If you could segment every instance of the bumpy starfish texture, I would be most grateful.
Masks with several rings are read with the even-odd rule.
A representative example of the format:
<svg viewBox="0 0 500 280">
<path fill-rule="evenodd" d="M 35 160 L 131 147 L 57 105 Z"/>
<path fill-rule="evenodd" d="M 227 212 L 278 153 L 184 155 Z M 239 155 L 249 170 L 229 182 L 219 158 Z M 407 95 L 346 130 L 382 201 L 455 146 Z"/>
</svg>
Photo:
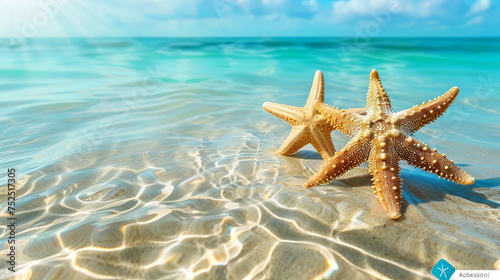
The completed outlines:
<svg viewBox="0 0 500 280">
<path fill-rule="evenodd" d="M 293 154 L 310 142 L 324 159 L 332 157 L 335 153 L 335 149 L 331 137 L 331 132 L 334 128 L 328 124 L 326 118 L 320 114 L 315 107 L 315 101 L 324 102 L 324 82 L 323 73 L 318 70 L 315 74 L 314 79 L 307 102 L 303 108 L 269 102 L 266 102 L 262 105 L 265 110 L 289 123 L 293 127 L 292 130 L 282 145 L 276 152 L 283 155 Z M 350 110 L 361 114 L 365 113 L 365 108 L 359 108 Z"/>
<path fill-rule="evenodd" d="M 459 184 L 469 185 L 474 183 L 475 179 L 457 166 L 443 154 L 438 153 L 436 149 L 432 149 L 412 136 L 414 132 L 441 116 L 454 100 L 460 90 L 455 86 L 443 95 L 436 99 L 397 113 L 393 112 L 389 98 L 382 85 L 377 71 L 372 69 L 367 97 L 367 112 L 365 116 L 352 112 L 331 107 L 321 102 L 317 102 L 316 107 L 322 115 L 324 115 L 332 127 L 341 131 L 352 138 L 341 151 L 325 162 L 318 173 L 305 183 L 304 187 L 311 187 L 331 181 L 342 174 L 368 160 L 370 172 L 373 177 L 373 189 L 382 205 L 393 219 L 401 218 L 402 195 L 399 160 L 405 160 L 409 164 Z"/>
</svg>

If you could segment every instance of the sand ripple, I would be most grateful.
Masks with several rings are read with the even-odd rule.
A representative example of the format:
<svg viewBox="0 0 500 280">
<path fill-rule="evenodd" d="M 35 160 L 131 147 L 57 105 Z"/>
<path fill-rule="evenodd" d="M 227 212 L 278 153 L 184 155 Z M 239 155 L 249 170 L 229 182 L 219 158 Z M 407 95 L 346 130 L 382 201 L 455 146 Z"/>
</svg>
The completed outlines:
<svg viewBox="0 0 500 280">
<path fill-rule="evenodd" d="M 251 134 L 229 136 L 223 142 L 235 145 L 217 146 L 208 142 L 187 142 L 176 149 L 160 153 L 145 152 L 128 155 L 106 155 L 106 159 L 86 157 L 93 162 L 79 169 L 75 167 L 69 173 L 64 164 L 43 168 L 26 178 L 19 192 L 23 193 L 18 218 L 24 222 L 19 229 L 19 236 L 33 236 L 20 243 L 24 261 L 17 274 L 22 278 L 39 279 L 120 279 L 125 276 L 130 279 L 308 279 L 345 278 L 358 279 L 383 278 L 431 278 L 429 270 L 438 259 L 443 258 L 464 269 L 492 269 L 500 254 L 497 232 L 498 218 L 498 197 L 494 197 L 497 181 L 478 180 L 479 198 L 475 191 L 420 174 L 415 177 L 411 169 L 404 173 L 406 206 L 402 220 L 394 221 L 387 216 L 371 193 L 366 166 L 355 169 L 331 184 L 311 189 L 303 189 L 300 184 L 322 163 L 309 152 L 292 158 L 273 154 L 272 145 Z M 437 181 L 441 189 L 434 188 Z M 466 189 L 457 193 L 456 188 Z"/>
</svg>

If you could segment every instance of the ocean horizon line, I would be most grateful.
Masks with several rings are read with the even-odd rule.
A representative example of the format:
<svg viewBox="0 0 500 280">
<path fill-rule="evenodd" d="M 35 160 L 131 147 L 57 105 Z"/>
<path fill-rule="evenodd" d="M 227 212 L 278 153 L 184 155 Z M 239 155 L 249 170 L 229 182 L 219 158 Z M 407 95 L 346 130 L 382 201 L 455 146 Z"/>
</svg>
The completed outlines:
<svg viewBox="0 0 500 280">
<path fill-rule="evenodd" d="M 182 39 L 187 38 L 198 39 L 196 38 L 205 39 L 216 39 L 239 38 L 243 39 L 250 38 L 290 38 L 309 38 L 313 39 L 318 38 L 328 38 L 351 39 L 361 38 L 372 39 L 463 39 L 500 39 L 500 35 L 496 36 L 59 36 L 35 36 L 33 37 L 21 36 L 25 39 L 117 39 L 115 38 L 124 39 L 157 39 L 161 38 L 170 39 L 175 39 L 177 38 Z M 0 39 L 10 39 L 15 38 L 14 36 L 0 36 Z"/>
</svg>

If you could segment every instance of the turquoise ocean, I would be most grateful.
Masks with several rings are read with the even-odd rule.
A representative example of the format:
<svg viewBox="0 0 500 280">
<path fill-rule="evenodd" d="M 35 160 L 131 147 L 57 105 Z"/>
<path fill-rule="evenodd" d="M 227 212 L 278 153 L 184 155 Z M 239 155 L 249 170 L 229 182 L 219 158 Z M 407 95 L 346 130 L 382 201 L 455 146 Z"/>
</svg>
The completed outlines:
<svg viewBox="0 0 500 280">
<path fill-rule="evenodd" d="M 434 279 L 430 271 L 437 261 L 444 258 L 457 269 L 500 269 L 500 38 L 99 38 L 47 39 L 35 38 L 13 44 L 5 39 L 0 40 L 0 166 L 0 203 L 2 211 L 0 279 L 378 279 Z M 325 103 L 342 108 L 365 107 L 370 70 L 377 69 L 396 112 L 439 96 L 456 85 L 461 93 L 443 116 L 414 134 L 417 138 L 440 151 L 477 179 L 475 185 L 461 186 L 402 163 L 404 205 L 402 219 L 392 221 L 372 193 L 367 162 L 326 185 L 305 190 L 301 185 L 319 169 L 323 161 L 310 144 L 291 157 L 274 153 L 292 128 L 287 123 L 263 110 L 262 104 L 267 101 L 302 107 L 306 102 L 316 69 L 325 73 Z M 7 169 L 15 168 L 16 273 L 7 270 L 8 243 Z M 331 133 L 336 149 L 341 150 L 349 138 L 336 130 Z"/>
</svg>

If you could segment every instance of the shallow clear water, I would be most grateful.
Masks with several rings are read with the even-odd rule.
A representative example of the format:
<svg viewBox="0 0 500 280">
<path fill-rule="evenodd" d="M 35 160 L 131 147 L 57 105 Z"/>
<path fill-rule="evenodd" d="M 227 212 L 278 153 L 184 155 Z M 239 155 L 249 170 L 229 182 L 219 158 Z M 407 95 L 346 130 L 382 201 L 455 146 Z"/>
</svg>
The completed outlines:
<svg viewBox="0 0 500 280">
<path fill-rule="evenodd" d="M 499 269 L 500 251 L 500 152 L 500 39 L 374 39 L 368 42 L 337 38 L 285 38 L 275 39 L 243 38 L 195 39 L 37 39 L 16 47 L 0 40 L 1 152 L 2 177 L 0 193 L 7 193 L 7 168 L 16 168 L 17 265 L 15 275 L 22 279 L 362 279 L 378 278 L 433 279 L 429 269 L 442 257 L 459 269 Z M 318 170 L 323 160 L 310 145 L 294 156 L 280 156 L 274 152 L 288 134 L 291 126 L 261 109 L 265 100 L 303 107 L 317 68 L 325 74 L 327 103 L 341 108 L 364 107 L 370 70 L 376 68 L 396 110 L 402 110 L 438 96 L 457 85 L 461 92 L 444 116 L 416 133 L 417 138 L 444 153 L 477 179 L 473 186 L 461 186 L 402 163 L 404 199 L 403 218 L 393 222 L 373 195 L 366 163 L 328 184 L 305 190 L 301 185 Z M 349 138 L 334 130 L 334 144 L 339 150 Z M 13 277 L 4 261 L 0 263 L 1 280 Z M 8 218 L 6 196 L 1 197 L 3 221 Z M 9 233 L 4 226 L 0 237 L 5 241 Z M 8 253 L 4 245 L 0 255 Z"/>
</svg>

